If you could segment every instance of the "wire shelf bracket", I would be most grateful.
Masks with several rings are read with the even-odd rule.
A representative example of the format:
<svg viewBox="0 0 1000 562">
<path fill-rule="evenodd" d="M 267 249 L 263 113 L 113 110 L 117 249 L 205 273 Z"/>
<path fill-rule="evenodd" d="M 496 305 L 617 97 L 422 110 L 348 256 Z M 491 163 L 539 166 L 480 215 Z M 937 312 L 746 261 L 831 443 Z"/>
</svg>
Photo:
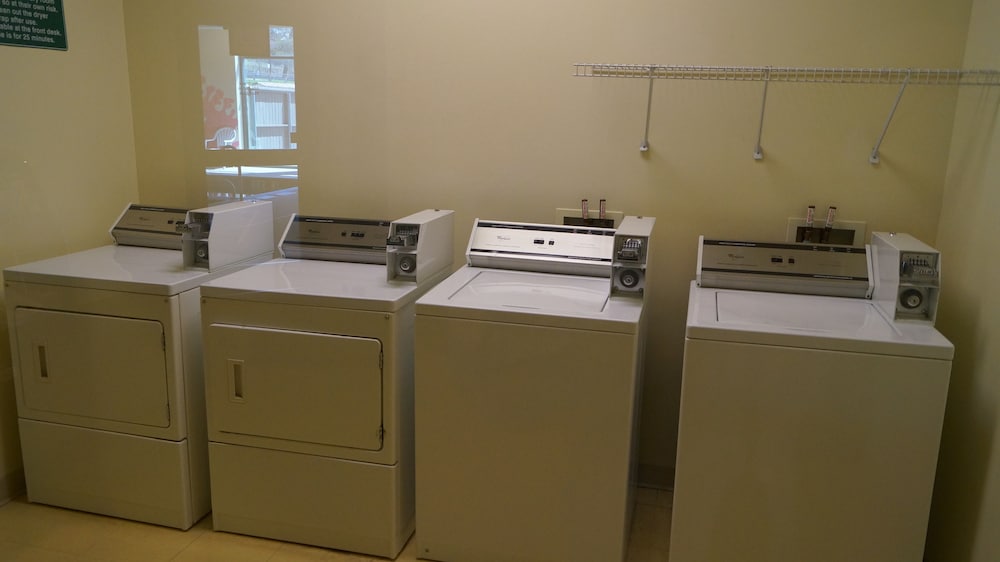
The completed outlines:
<svg viewBox="0 0 1000 562">
<path fill-rule="evenodd" d="M 655 78 L 652 75 L 652 70 L 650 70 L 649 77 L 648 93 L 646 114 L 644 135 L 643 140 L 640 146 L 640 152 L 647 152 L 649 149 L 649 132 L 651 112 L 652 99 L 654 83 Z"/>
<path fill-rule="evenodd" d="M 758 161 L 763 160 L 763 153 L 761 143 L 766 104 L 768 86 L 770 82 L 770 68 L 765 72 L 764 79 L 764 84 L 761 108 L 757 139 L 753 154 L 753 158 Z"/>
<path fill-rule="evenodd" d="M 873 84 L 890 85 L 899 84 L 900 88 L 881 132 L 867 160 L 874 165 L 880 163 L 879 150 L 907 86 L 912 85 L 947 86 L 1000 86 L 1000 70 L 877 68 L 774 67 L 770 66 L 703 66 L 575 63 L 573 76 L 589 78 L 640 78 L 649 80 L 644 138 L 640 146 L 641 153 L 649 150 L 649 133 L 654 80 L 660 79 L 710 80 L 719 81 L 764 81 L 759 124 L 753 158 L 759 161 L 764 157 L 761 143 L 768 89 L 770 82 L 841 84 Z"/>
<path fill-rule="evenodd" d="M 904 92 L 909 82 L 910 74 L 909 73 L 903 81 L 881 132 L 869 157 L 869 163 L 875 165 L 880 164 L 879 149 L 901 100 Z"/>
</svg>

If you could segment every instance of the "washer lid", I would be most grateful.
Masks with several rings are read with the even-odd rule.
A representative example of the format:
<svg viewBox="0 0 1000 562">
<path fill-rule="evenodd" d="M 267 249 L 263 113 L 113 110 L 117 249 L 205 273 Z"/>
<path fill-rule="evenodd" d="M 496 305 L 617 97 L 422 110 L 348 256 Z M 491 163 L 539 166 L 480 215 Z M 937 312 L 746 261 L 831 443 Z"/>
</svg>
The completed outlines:
<svg viewBox="0 0 1000 562">
<path fill-rule="evenodd" d="M 796 299 L 786 299 L 786 294 L 748 291 L 721 290 L 716 292 L 717 318 L 720 325 L 742 325 L 750 327 L 763 325 L 778 329 L 784 329 L 810 333 L 859 332 L 873 325 L 878 329 L 892 328 L 871 304 L 871 301 L 851 298 L 811 299 L 804 303 Z"/>
<path fill-rule="evenodd" d="M 465 265 L 417 301 L 417 314 L 548 326 L 636 333 L 642 310 L 642 299 L 624 298 L 610 298 L 610 285 L 606 278 L 473 267 Z"/>
<path fill-rule="evenodd" d="M 206 280 L 218 275 L 202 270 L 184 269 L 182 252 L 174 250 L 115 245 L 101 247 L 7 268 L 4 271 L 4 279 L 9 282 L 21 282 L 74 287 L 123 291 L 159 295 L 174 295 L 196 287 Z"/>
<path fill-rule="evenodd" d="M 951 360 L 954 352 L 952 344 L 932 326 L 917 323 L 891 322 L 882 315 L 871 300 L 862 299 L 704 288 L 692 283 L 689 299 L 687 333 L 688 338 L 866 353 L 871 353 Z"/>
<path fill-rule="evenodd" d="M 276 259 L 215 279 L 201 286 L 201 297 L 208 297 L 274 303 L 343 308 L 392 312 L 417 298 L 427 287 L 402 281 L 386 281 L 386 265 L 294 259 Z"/>
<path fill-rule="evenodd" d="M 450 302 L 461 305 L 506 308 L 529 311 L 570 313 L 579 311 L 593 314 L 602 312 L 608 299 L 608 281 L 602 278 L 578 278 L 566 276 L 528 273 L 524 274 L 498 270 L 482 270 L 474 278 L 449 298 Z"/>
</svg>

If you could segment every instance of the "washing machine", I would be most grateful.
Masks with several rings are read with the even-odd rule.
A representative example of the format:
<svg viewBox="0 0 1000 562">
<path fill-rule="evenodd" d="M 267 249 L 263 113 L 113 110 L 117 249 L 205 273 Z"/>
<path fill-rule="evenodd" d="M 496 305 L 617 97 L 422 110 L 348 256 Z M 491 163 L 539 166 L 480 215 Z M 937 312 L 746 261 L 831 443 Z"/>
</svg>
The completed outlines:
<svg viewBox="0 0 1000 562">
<path fill-rule="evenodd" d="M 29 501 L 187 529 L 210 510 L 199 318 L 199 284 L 217 275 L 274 255 L 270 203 L 243 202 L 192 211 L 129 204 L 111 229 L 115 244 L 4 269 L 4 277 L 21 446 Z M 203 233 L 200 250 L 207 257 L 210 247 L 231 262 L 214 261 L 212 267 L 185 267 L 182 247 L 192 215 L 200 217 Z"/>
<path fill-rule="evenodd" d="M 937 253 L 926 245 L 911 244 L 912 237 L 875 233 L 871 248 L 809 246 L 700 239 L 698 273 L 689 294 L 670 547 L 670 562 L 738 561 L 747 562 L 919 562 L 922 558 L 954 346 L 934 328 L 931 302 L 916 302 L 909 290 L 918 285 L 927 293 L 936 293 L 940 273 Z M 889 292 L 893 295 L 890 303 L 872 296 Z M 897 295 L 903 312 L 895 315 Z"/>
<path fill-rule="evenodd" d="M 635 479 L 636 427 L 640 402 L 645 319 L 644 302 L 652 218 L 626 217 L 618 230 L 480 220 L 475 221 L 467 251 L 467 264 L 417 301 L 416 368 L 417 556 L 428 559 L 466 562 L 623 560 L 626 554 Z"/>
<path fill-rule="evenodd" d="M 417 298 L 450 273 L 453 253 L 453 211 L 426 210 L 392 222 L 295 215 L 289 222 L 280 246 L 284 257 L 209 282 L 201 288 L 213 519 L 214 529 L 394 558 L 414 531 L 413 342 L 414 306 Z"/>
</svg>

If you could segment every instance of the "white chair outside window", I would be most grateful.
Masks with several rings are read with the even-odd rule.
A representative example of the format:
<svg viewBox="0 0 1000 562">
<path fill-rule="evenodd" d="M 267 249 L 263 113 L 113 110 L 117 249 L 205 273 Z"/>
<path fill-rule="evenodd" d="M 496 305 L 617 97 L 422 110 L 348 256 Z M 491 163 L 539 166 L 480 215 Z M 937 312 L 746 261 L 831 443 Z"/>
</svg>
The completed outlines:
<svg viewBox="0 0 1000 562">
<path fill-rule="evenodd" d="M 205 140 L 205 149 L 236 149 L 235 143 L 236 143 L 238 137 L 237 132 L 234 128 L 228 127 L 222 127 L 217 130 L 212 138 Z"/>
</svg>

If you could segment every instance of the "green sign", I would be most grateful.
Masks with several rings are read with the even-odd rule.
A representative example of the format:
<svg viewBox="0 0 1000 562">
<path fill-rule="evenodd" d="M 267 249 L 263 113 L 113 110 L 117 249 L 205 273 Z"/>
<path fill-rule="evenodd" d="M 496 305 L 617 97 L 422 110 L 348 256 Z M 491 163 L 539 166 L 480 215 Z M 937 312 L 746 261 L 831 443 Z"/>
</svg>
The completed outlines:
<svg viewBox="0 0 1000 562">
<path fill-rule="evenodd" d="M 6 45 L 63 50 L 67 49 L 66 27 L 62 0 L 0 0 L 0 45 Z"/>
</svg>

